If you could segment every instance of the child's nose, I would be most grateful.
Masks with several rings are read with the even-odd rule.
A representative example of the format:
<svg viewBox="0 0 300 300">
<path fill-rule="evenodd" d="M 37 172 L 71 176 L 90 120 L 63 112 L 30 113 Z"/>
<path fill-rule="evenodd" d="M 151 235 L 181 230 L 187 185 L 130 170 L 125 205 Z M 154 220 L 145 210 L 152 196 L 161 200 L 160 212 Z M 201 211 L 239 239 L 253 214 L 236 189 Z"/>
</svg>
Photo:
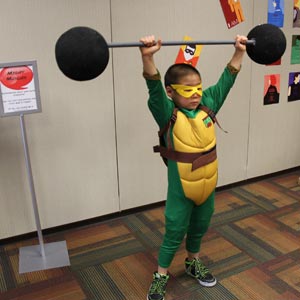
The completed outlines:
<svg viewBox="0 0 300 300">
<path fill-rule="evenodd" d="M 197 97 L 201 96 L 199 92 L 195 91 L 192 96 L 193 97 Z"/>
</svg>

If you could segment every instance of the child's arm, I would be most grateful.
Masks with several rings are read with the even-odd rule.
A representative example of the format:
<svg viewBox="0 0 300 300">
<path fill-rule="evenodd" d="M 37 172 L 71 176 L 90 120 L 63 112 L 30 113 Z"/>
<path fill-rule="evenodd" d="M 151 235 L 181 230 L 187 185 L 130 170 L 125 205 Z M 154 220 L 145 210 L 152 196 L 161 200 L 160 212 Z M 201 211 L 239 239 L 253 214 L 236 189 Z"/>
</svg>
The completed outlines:
<svg viewBox="0 0 300 300">
<path fill-rule="evenodd" d="M 245 42 L 248 41 L 246 37 L 238 35 L 236 38 L 235 51 L 230 61 L 216 84 L 204 90 L 203 95 L 204 96 L 202 101 L 204 105 L 212 109 L 216 114 L 223 104 L 227 96 L 235 81 L 236 77 L 238 73 L 241 68 L 241 64 L 246 50 Z"/>
<path fill-rule="evenodd" d="M 154 62 L 154 55 L 161 47 L 161 40 L 155 41 L 154 36 L 147 36 L 140 39 L 141 42 L 144 43 L 145 47 L 139 47 L 142 55 L 143 71 L 143 75 L 146 81 L 148 88 L 149 95 L 148 102 L 148 106 L 153 116 L 160 128 L 162 128 L 169 122 L 174 108 L 174 104 L 167 96 L 161 81 L 161 77 L 158 71 Z"/>
<path fill-rule="evenodd" d="M 155 65 L 153 56 L 156 52 L 160 50 L 161 46 L 161 40 L 159 39 L 156 41 L 154 36 L 152 34 L 151 36 L 147 36 L 140 39 L 140 41 L 146 46 L 144 47 L 140 47 L 141 55 L 142 53 L 142 58 L 143 68 L 144 74 L 147 74 L 147 76 L 153 76 L 157 74 L 157 69 Z"/>
<path fill-rule="evenodd" d="M 247 41 L 247 37 L 243 36 L 237 35 L 235 41 L 236 39 L 235 47 L 235 51 L 233 55 L 231 60 L 230 60 L 229 64 L 237 70 L 240 70 L 242 61 L 246 50 L 246 47 L 245 42 Z"/>
</svg>

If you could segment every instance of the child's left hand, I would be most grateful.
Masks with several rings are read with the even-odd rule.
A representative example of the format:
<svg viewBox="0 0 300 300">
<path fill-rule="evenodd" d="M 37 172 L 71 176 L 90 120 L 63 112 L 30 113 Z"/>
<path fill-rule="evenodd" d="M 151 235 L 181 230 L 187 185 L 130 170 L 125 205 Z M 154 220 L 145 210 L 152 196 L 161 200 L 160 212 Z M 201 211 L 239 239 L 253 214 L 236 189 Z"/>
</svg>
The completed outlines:
<svg viewBox="0 0 300 300">
<path fill-rule="evenodd" d="M 246 51 L 246 43 L 248 39 L 246 36 L 237 35 L 235 39 L 236 42 L 235 45 L 236 50 L 245 51 Z"/>
</svg>

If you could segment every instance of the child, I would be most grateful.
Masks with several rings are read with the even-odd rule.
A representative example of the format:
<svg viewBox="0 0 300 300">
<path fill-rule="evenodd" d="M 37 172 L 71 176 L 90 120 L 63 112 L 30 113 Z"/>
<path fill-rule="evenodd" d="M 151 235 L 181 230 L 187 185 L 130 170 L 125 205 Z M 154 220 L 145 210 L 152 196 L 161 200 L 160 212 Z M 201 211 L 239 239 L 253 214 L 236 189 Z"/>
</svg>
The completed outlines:
<svg viewBox="0 0 300 300">
<path fill-rule="evenodd" d="M 200 244 L 203 236 L 207 231 L 214 209 L 214 199 L 217 176 L 216 141 L 213 122 L 217 121 L 214 114 L 218 112 L 231 88 L 240 69 L 242 60 L 246 49 L 245 44 L 247 38 L 243 36 L 236 36 L 235 50 L 233 56 L 216 84 L 203 91 L 201 77 L 197 69 L 188 64 L 174 64 L 167 70 L 164 80 L 165 89 L 162 84 L 160 75 L 155 65 L 153 56 L 161 47 L 161 40 L 156 41 L 154 36 L 146 36 L 140 40 L 146 47 L 140 47 L 143 65 L 143 74 L 149 90 L 148 106 L 161 130 L 160 135 L 164 142 L 155 148 L 167 162 L 168 168 L 168 189 L 165 213 L 165 233 L 158 257 L 158 268 L 153 276 L 153 280 L 148 293 L 148 300 L 164 300 L 167 282 L 169 278 L 168 269 L 178 248 L 186 235 L 186 245 L 187 257 L 185 261 L 185 269 L 187 274 L 197 279 L 202 286 L 211 287 L 216 284 L 216 280 L 199 258 Z"/>
</svg>

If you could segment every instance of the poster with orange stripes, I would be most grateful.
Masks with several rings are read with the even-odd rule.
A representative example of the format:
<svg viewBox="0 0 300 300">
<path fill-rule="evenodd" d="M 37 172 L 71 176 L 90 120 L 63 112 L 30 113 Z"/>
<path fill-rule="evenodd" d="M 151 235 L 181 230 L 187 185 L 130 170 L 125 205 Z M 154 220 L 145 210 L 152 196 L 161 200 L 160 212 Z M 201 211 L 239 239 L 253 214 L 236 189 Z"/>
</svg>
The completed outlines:
<svg viewBox="0 0 300 300">
<path fill-rule="evenodd" d="M 242 6 L 239 0 L 220 0 L 220 2 L 223 12 L 226 22 L 228 29 L 229 29 L 237 25 L 245 20 L 243 12 Z"/>
</svg>

